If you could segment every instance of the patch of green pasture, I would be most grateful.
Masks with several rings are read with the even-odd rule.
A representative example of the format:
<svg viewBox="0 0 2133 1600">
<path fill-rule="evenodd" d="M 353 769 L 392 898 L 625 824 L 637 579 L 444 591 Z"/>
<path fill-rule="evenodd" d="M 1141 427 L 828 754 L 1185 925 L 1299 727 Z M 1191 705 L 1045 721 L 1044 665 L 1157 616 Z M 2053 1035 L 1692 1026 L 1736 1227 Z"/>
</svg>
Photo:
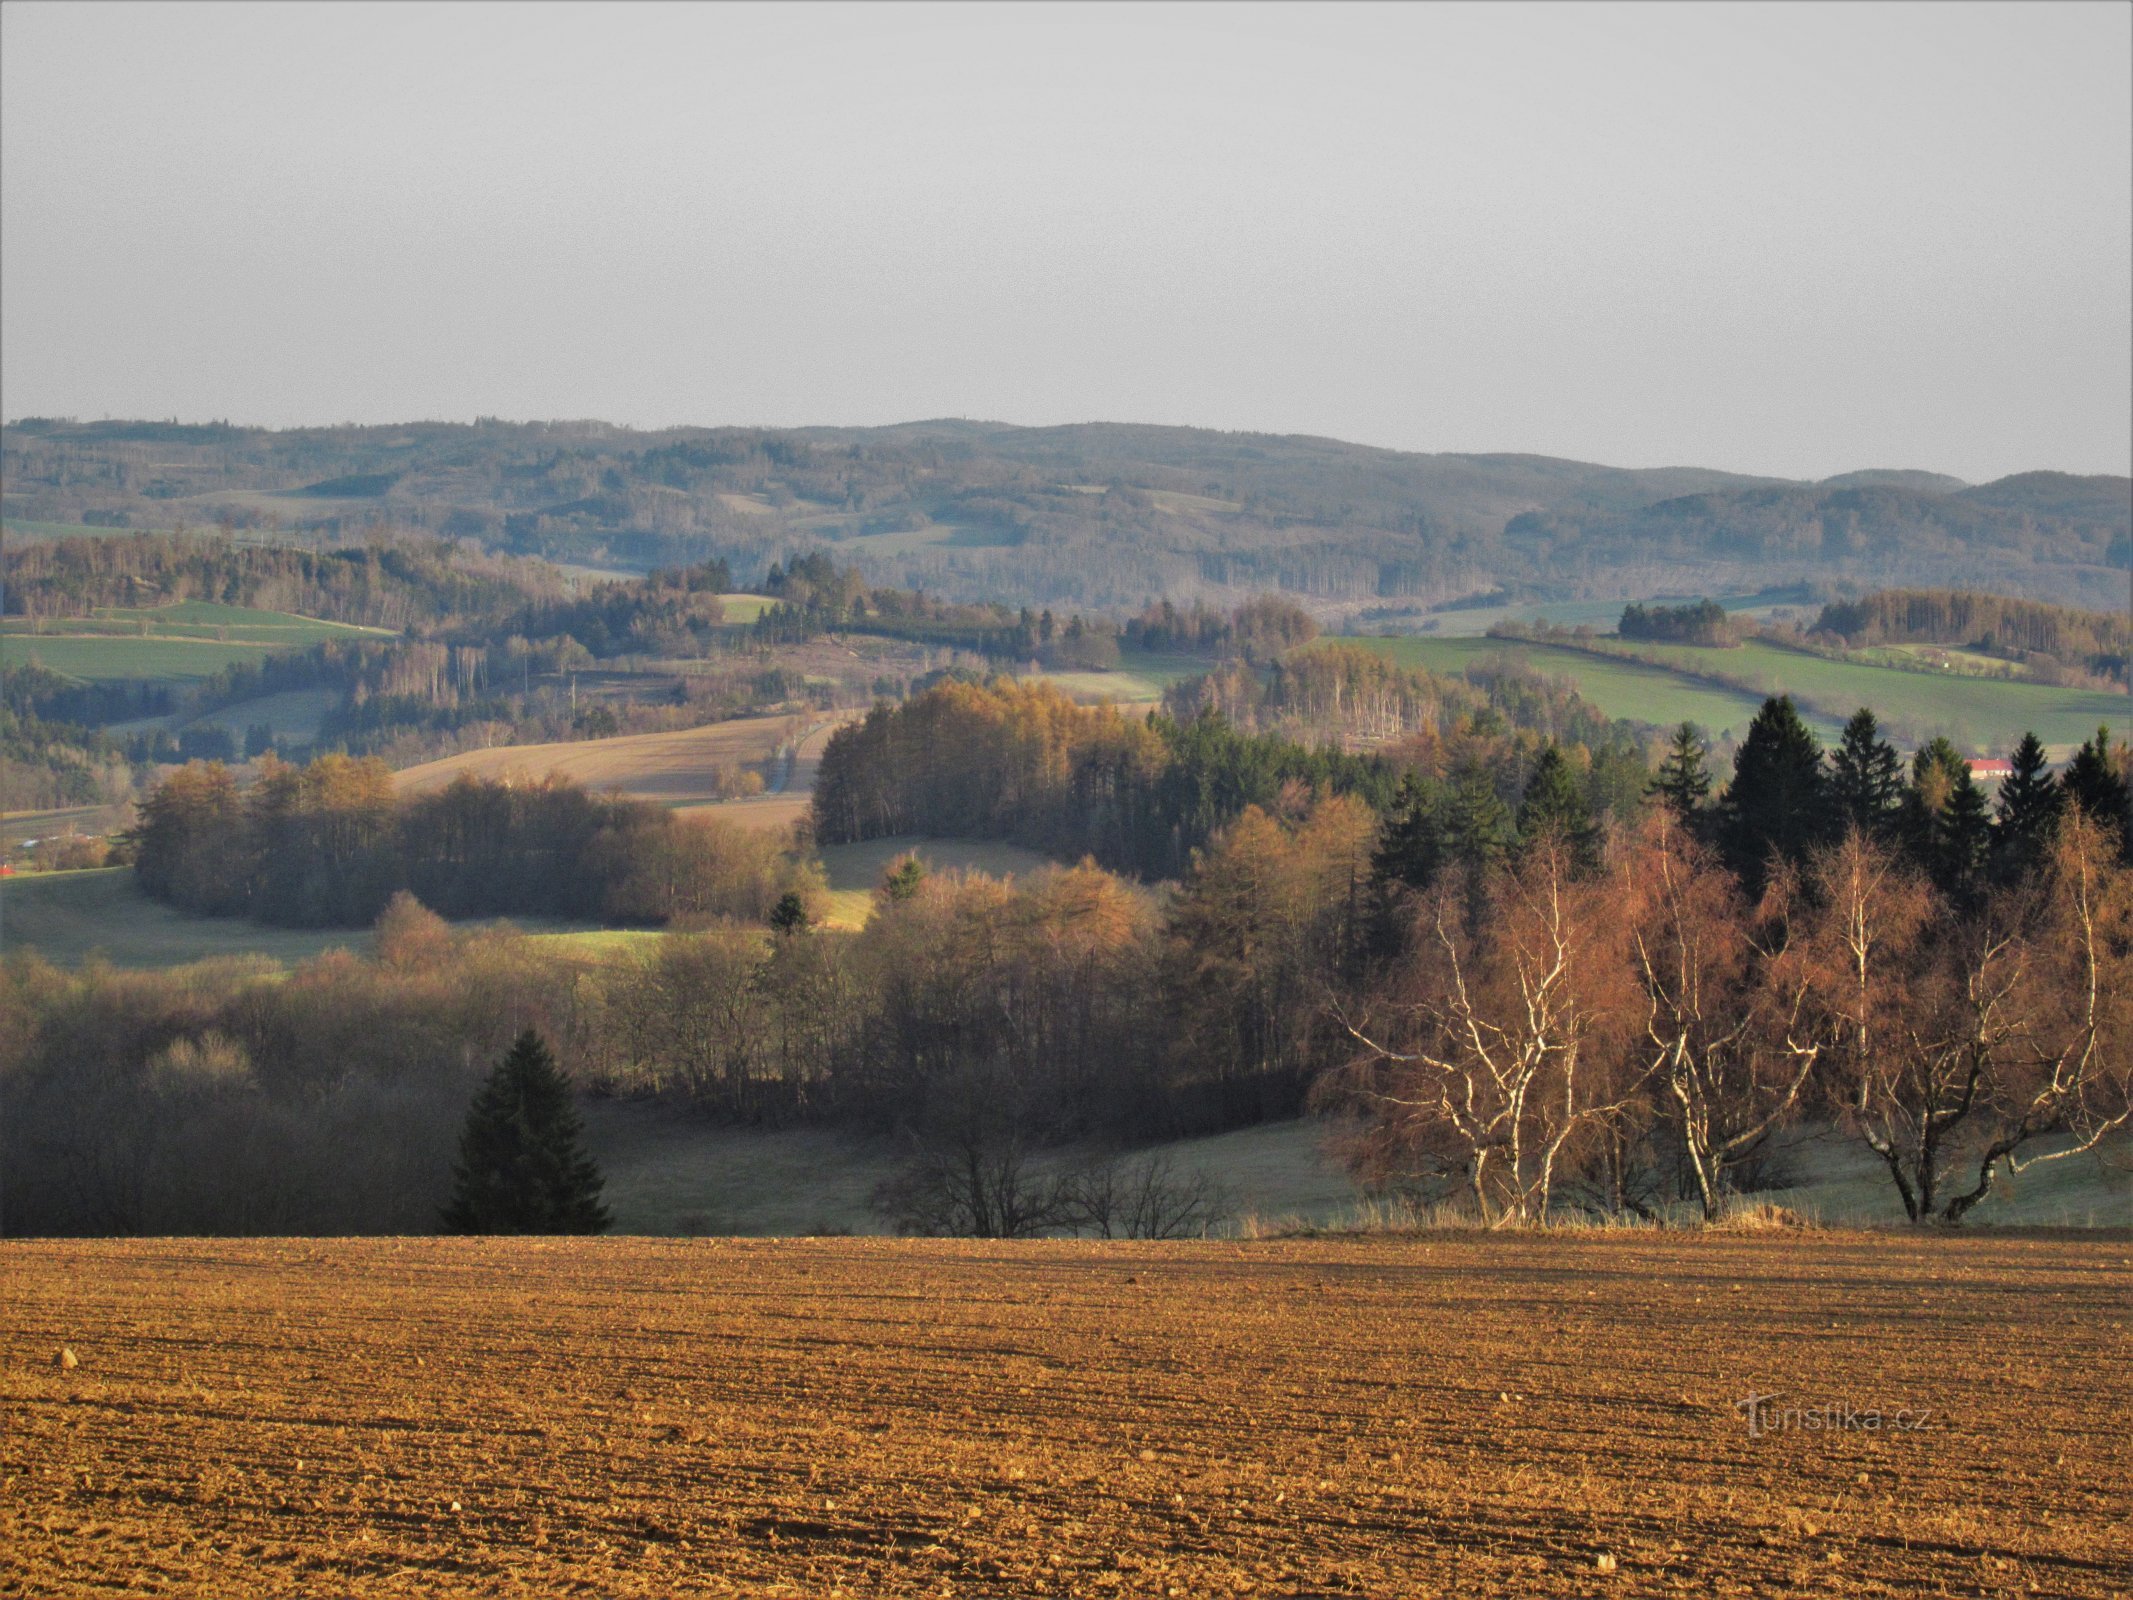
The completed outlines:
<svg viewBox="0 0 2133 1600">
<path fill-rule="evenodd" d="M 324 719 L 341 698 L 338 691 L 327 688 L 288 691 L 247 700 L 205 713 L 181 724 L 185 728 L 217 726 L 228 729 L 240 742 L 252 726 L 265 725 L 285 744 L 305 745 L 315 740 Z"/>
<path fill-rule="evenodd" d="M 70 637 L 34 636 L 11 630 L 0 636 L 0 654 L 11 665 L 36 665 L 69 677 L 84 680 L 189 680 L 209 677 L 235 662 L 251 662 L 283 646 L 249 641 L 118 636 L 106 637 Z"/>
<path fill-rule="evenodd" d="M 1149 705 L 1161 700 L 1163 685 L 1138 673 L 1122 671 L 1050 671 L 1037 674 L 1030 680 L 1046 683 L 1077 700 L 1088 703 L 1109 702 L 1120 705 Z"/>
<path fill-rule="evenodd" d="M 1175 683 L 1203 676 L 1215 665 L 1206 658 L 1122 648 L 1118 671 L 1136 677 L 1160 688 L 1166 688 Z"/>
<path fill-rule="evenodd" d="M 1717 671 L 1744 684 L 1757 694 L 1790 693 L 1813 705 L 1824 721 L 1841 720 L 1862 705 L 1873 710 L 1903 745 L 1914 745 L 1936 735 L 1946 735 L 1968 754 L 2005 754 L 2031 730 L 2055 755 L 2064 753 L 2093 734 L 2100 723 L 2124 731 L 2133 720 L 2133 706 L 2123 692 L 2077 689 L 1975 676 L 1955 671 L 1935 673 L 1833 659 L 1757 640 L 1727 650 L 1702 650 L 1689 646 L 1644 646 L 1645 652 L 1691 671 Z"/>
<path fill-rule="evenodd" d="M 1762 698 L 1747 691 L 1700 683 L 1662 667 L 1600 656 L 1564 647 L 1476 637 L 1381 636 L 1325 637 L 1307 649 L 1337 645 L 1364 648 L 1399 665 L 1457 677 L 1483 657 L 1505 656 L 1523 661 L 1537 672 L 1574 681 L 1580 695 L 1608 716 L 1666 727 L 1690 720 L 1713 739 L 1743 735 Z M 1827 724 L 1821 731 L 1832 738 L 1840 725 Z"/>
<path fill-rule="evenodd" d="M 298 614 L 198 600 L 189 600 L 158 607 L 102 608 L 93 613 L 96 617 L 148 623 L 153 627 L 185 625 L 255 630 L 260 637 L 281 637 L 293 634 L 328 636 L 357 635 L 380 637 L 393 637 L 393 630 L 330 620 Z"/>
<path fill-rule="evenodd" d="M 777 602 L 772 598 L 755 594 L 725 594 L 720 596 L 726 622 L 730 624 L 754 622 Z"/>
<path fill-rule="evenodd" d="M 165 533 L 169 530 L 53 522 L 9 516 L 0 521 L 0 534 L 29 541 L 48 540 L 76 537 L 130 537 L 143 534 L 153 535 Z"/>
<path fill-rule="evenodd" d="M 897 1173 L 903 1153 L 892 1144 L 821 1129 L 758 1130 L 714 1125 L 665 1105 L 643 1101 L 589 1100 L 582 1104 L 586 1145 L 607 1178 L 605 1193 L 619 1232 L 664 1235 L 699 1233 L 771 1236 L 829 1232 L 879 1233 L 885 1224 L 867 1203 L 878 1184 Z M 1357 1198 L 1355 1187 L 1325 1149 L 1327 1124 L 1295 1120 L 1130 1152 L 1129 1160 L 1167 1156 L 1177 1176 L 1201 1169 L 1228 1189 L 1238 1215 L 1318 1225 L 1342 1214 Z M 1035 1163 L 1041 1173 L 1097 1153 L 1070 1147 L 1048 1153 Z"/>
<path fill-rule="evenodd" d="M 75 966 L 96 952 L 117 967 L 164 968 L 222 956 L 260 955 L 288 965 L 311 958 L 331 948 L 345 948 L 367 954 L 373 943 L 369 929 L 304 930 L 273 928 L 244 919 L 194 917 L 153 899 L 140 889 L 130 866 L 0 880 L 0 946 L 10 953 L 31 948 L 57 964 Z"/>
<path fill-rule="evenodd" d="M 537 931 L 537 926 L 514 921 L 513 926 L 526 936 L 530 943 L 543 950 L 606 960 L 623 955 L 652 953 L 668 935 L 659 929 L 575 929 L 563 931 Z"/>
<path fill-rule="evenodd" d="M 0 878 L 0 951 L 33 949 L 56 964 L 73 966 L 98 953 L 115 966 L 138 969 L 167 968 L 218 957 L 254 954 L 288 966 L 340 947 L 367 956 L 375 945 L 371 929 L 284 929 L 243 919 L 193 916 L 155 900 L 141 890 L 130 867 Z M 643 948 L 666 935 L 657 931 L 603 929 L 551 918 L 477 919 L 455 925 L 468 934 L 509 931 L 550 952 L 603 960 Z"/>
</svg>

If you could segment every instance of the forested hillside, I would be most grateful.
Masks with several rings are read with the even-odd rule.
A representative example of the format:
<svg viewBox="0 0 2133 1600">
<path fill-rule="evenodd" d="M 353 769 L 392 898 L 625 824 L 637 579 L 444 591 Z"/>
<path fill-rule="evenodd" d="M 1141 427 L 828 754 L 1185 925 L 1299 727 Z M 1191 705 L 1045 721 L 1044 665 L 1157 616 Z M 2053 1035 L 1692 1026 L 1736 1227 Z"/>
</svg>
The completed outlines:
<svg viewBox="0 0 2133 1600">
<path fill-rule="evenodd" d="M 1326 606 L 1430 606 L 1477 594 L 1622 597 L 1798 584 L 1953 583 L 2072 602 L 2133 559 L 2133 482 L 2034 472 L 1971 488 L 1925 473 L 1869 471 L 1808 485 L 1691 469 L 1626 470 L 1533 456 L 1414 454 L 1312 438 L 1104 424 L 1039 429 L 950 420 L 872 429 L 675 429 L 646 434 L 598 423 L 444 423 L 272 431 L 225 426 L 23 419 L 0 431 L 11 543 L 65 528 L 222 528 L 259 541 L 311 543 L 415 529 L 506 552 L 634 571 L 724 558 L 744 583 L 798 549 L 830 548 L 876 583 L 959 598 L 1130 610 L 1153 598 L 1285 590 Z"/>
</svg>

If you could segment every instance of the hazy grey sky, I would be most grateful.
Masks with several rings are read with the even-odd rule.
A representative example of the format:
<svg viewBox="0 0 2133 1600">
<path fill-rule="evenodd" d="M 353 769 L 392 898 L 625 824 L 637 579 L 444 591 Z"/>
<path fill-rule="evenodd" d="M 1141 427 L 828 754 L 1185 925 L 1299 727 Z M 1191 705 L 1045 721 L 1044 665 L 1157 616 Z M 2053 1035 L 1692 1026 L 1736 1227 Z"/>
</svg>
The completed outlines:
<svg viewBox="0 0 2133 1600">
<path fill-rule="evenodd" d="M 295 423 L 493 416 L 707 424 L 869 423 L 958 414 L 1030 423 L 1107 419 L 1324 434 L 1407 449 L 1532 451 L 1630 465 L 1690 463 L 1805 477 L 1879 464 L 1986 478 L 2033 467 L 2128 472 L 2133 441 L 2133 6 L 2071 5 L 1065 7 L 8 4 L 0 26 L 0 411 Z"/>
</svg>

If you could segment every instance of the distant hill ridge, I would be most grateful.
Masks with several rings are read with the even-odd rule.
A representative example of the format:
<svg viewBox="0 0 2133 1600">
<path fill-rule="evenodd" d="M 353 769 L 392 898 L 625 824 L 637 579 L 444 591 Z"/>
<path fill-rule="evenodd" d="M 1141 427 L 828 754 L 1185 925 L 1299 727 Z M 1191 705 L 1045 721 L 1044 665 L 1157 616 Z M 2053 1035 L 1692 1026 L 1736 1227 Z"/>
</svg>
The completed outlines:
<svg viewBox="0 0 2133 1600">
<path fill-rule="evenodd" d="M 1967 587 L 2089 605 L 2133 563 L 2133 479 L 2036 471 L 1977 485 L 1927 471 L 1869 468 L 1810 484 L 1695 467 L 1621 468 L 1528 454 L 1402 452 L 1326 438 L 1108 422 L 1032 427 L 963 418 L 864 428 L 675 428 L 642 432 L 594 421 L 436 423 L 267 430 L 211 423 L 26 419 L 0 427 L 6 517 L 14 529 L 224 527 L 303 543 L 408 527 L 573 564 L 638 570 L 725 556 L 741 578 L 798 549 L 826 547 L 881 582 L 953 596 L 1118 609 L 1149 599 L 1284 589 L 1330 607 L 1426 607 L 1498 590 L 1528 598 L 1614 597 L 1822 583 L 1833 593 L 1886 585 Z"/>
</svg>

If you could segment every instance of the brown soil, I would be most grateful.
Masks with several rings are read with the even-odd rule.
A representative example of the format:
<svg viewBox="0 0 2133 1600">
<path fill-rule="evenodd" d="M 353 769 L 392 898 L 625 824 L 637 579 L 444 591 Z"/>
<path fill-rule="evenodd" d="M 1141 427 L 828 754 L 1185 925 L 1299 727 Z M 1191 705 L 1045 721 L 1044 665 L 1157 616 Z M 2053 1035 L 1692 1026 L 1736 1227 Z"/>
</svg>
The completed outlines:
<svg viewBox="0 0 2133 1600">
<path fill-rule="evenodd" d="M 1604 1236 L 1137 1245 L 792 1241 L 153 1241 L 0 1245 L 0 1592 L 32 1594 L 1466 1595 L 2123 1594 L 2133 1589 L 2128 1416 L 2133 1413 L 2133 1245 L 2126 1237 Z M 1793 1418 L 1753 1439 L 1735 1403 L 1752 1391 Z M 1800 1407 L 1851 1407 L 1851 1427 L 1808 1429 Z M 1924 1428 L 1897 1430 L 1896 1409 L 1926 1412 Z"/>
</svg>

